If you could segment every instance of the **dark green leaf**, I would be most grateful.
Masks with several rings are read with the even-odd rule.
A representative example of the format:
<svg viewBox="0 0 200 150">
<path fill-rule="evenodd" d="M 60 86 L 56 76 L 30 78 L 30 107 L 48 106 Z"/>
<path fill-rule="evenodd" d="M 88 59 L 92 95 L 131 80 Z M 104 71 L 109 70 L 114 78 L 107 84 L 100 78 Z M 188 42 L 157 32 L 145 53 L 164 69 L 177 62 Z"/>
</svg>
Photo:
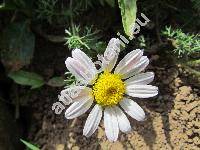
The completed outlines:
<svg viewBox="0 0 200 150">
<path fill-rule="evenodd" d="M 39 88 L 39 87 L 43 86 L 45 82 L 44 82 L 43 78 L 39 75 L 35 73 L 25 71 L 21 70 L 15 72 L 11 72 L 8 76 L 12 79 L 17 83 L 21 85 L 24 85 L 31 86 L 31 89 Z"/>
<path fill-rule="evenodd" d="M 137 0 L 118 0 L 119 7 L 121 11 L 122 21 L 124 30 L 127 36 L 132 36 L 132 35 L 131 31 L 135 23 L 136 17 L 137 8 L 136 3 Z"/>
<path fill-rule="evenodd" d="M 65 85 L 64 79 L 61 77 L 54 77 L 50 79 L 47 84 L 50 86 L 55 87 L 60 87 Z"/>
<path fill-rule="evenodd" d="M 0 46 L 2 50 L 1 54 L 1 58 L 3 63 L 6 67 L 7 68 L 14 71 L 18 70 L 24 66 L 29 64 L 33 56 L 34 49 L 35 43 L 35 38 L 34 34 L 30 31 L 29 27 L 29 23 L 27 21 L 25 22 L 15 23 L 10 25 L 4 30 L 2 35 L 1 38 L 2 39 L 0 45 Z"/>
<path fill-rule="evenodd" d="M 26 145 L 26 147 L 30 149 L 31 150 L 41 150 L 39 148 L 28 142 L 24 140 L 20 139 L 20 141 Z"/>
</svg>

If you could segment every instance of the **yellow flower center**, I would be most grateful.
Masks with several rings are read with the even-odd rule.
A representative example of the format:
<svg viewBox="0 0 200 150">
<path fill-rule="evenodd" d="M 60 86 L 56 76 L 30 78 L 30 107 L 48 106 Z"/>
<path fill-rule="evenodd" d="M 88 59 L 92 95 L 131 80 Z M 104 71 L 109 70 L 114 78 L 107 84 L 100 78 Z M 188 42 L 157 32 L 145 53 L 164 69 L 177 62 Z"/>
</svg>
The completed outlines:
<svg viewBox="0 0 200 150">
<path fill-rule="evenodd" d="M 125 92 L 125 83 L 121 80 L 121 76 L 118 74 L 113 74 L 106 71 L 104 73 L 100 75 L 93 87 L 93 95 L 96 102 L 102 106 L 110 106 L 118 104 L 122 99 Z"/>
</svg>

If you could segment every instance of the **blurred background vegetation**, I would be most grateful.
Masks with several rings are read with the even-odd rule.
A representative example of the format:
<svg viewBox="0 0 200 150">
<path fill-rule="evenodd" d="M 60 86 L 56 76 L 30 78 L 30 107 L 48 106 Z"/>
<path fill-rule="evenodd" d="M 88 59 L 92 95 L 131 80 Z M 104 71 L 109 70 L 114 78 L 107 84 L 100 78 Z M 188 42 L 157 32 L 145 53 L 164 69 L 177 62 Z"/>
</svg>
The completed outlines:
<svg viewBox="0 0 200 150">
<path fill-rule="evenodd" d="M 37 39 L 42 38 L 52 43 L 65 46 L 69 52 L 75 48 L 80 48 L 95 60 L 97 55 L 103 53 L 109 40 L 114 37 L 117 37 L 117 31 L 128 38 L 130 35 L 129 29 L 135 21 L 136 17 L 141 18 L 140 13 L 144 13 L 151 21 L 146 26 L 141 28 L 141 32 L 129 43 L 128 48 L 144 48 L 147 53 L 156 53 L 170 57 L 174 62 L 182 67 L 190 73 L 192 79 L 196 80 L 198 85 L 200 80 L 200 36 L 199 32 L 200 26 L 200 0 L 138 0 L 136 5 L 136 0 L 46 0 L 3 0 L 0 4 L 0 64 L 0 101 L 11 104 L 14 108 L 15 120 L 20 118 L 19 109 L 25 102 L 19 101 L 19 96 L 16 92 L 23 86 L 30 87 L 30 91 L 33 89 L 37 89 L 45 85 L 53 87 L 60 87 L 74 83 L 74 77 L 66 71 L 65 75 L 59 74 L 47 78 L 41 73 L 34 70 L 29 67 L 37 55 L 35 49 L 37 43 Z M 7 84 L 11 89 L 12 93 L 5 92 Z M 13 94 L 11 101 L 7 100 L 9 94 Z M 125 54 L 128 52 L 126 49 L 121 53 Z M 25 97 L 30 93 L 27 93 L 21 97 Z M 43 65 L 38 63 L 38 66 Z"/>
</svg>

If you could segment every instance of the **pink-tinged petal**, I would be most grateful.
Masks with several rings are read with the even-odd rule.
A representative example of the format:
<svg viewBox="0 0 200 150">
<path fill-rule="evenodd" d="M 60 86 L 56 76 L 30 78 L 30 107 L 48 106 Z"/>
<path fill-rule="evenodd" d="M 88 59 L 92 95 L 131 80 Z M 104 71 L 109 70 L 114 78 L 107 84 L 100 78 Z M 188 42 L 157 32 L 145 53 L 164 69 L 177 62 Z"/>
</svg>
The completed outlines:
<svg viewBox="0 0 200 150">
<path fill-rule="evenodd" d="M 121 74 L 123 75 L 128 73 L 128 71 L 129 73 L 131 69 L 134 68 L 134 67 L 140 60 L 143 54 L 143 51 L 139 49 L 135 49 L 137 50 L 134 50 L 129 53 L 120 61 L 115 70 L 115 73 Z"/>
<path fill-rule="evenodd" d="M 118 55 L 120 51 L 120 40 L 115 38 L 112 38 L 109 42 L 107 47 L 104 53 L 104 55 L 102 63 L 103 70 L 106 70 L 110 72 L 114 67 L 118 58 Z"/>
<path fill-rule="evenodd" d="M 85 83 L 89 83 L 92 79 L 93 81 L 93 76 L 88 68 L 79 62 L 78 60 L 68 57 L 66 61 L 65 62 L 67 68 L 76 78 L 76 79 Z"/>
<path fill-rule="evenodd" d="M 92 61 L 84 52 L 79 49 L 76 49 L 72 51 L 72 57 L 78 61 L 84 66 L 86 66 L 84 67 L 90 70 L 88 71 L 92 74 L 93 78 L 94 78 L 97 72 L 95 65 Z"/>
<path fill-rule="evenodd" d="M 122 78 L 125 79 L 126 79 L 141 72 L 142 71 L 147 67 L 149 63 L 149 59 L 145 56 L 142 56 L 138 62 L 134 65 L 132 66 L 127 69 L 126 73 L 124 73 Z"/>
</svg>

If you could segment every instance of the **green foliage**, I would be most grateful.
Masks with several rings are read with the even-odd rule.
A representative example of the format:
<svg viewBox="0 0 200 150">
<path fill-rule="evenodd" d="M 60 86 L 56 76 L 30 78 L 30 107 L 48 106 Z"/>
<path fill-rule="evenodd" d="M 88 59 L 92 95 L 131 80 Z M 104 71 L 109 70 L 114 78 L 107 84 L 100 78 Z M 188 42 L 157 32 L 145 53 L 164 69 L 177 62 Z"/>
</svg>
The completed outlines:
<svg viewBox="0 0 200 150">
<path fill-rule="evenodd" d="M 22 70 L 18 70 L 20 71 L 12 72 L 8 75 L 8 76 L 12 79 L 18 84 L 22 85 L 31 86 L 31 89 L 35 89 L 40 87 L 44 85 L 45 82 L 44 82 L 43 78 L 39 75 L 35 73 L 31 72 L 24 71 Z"/>
<path fill-rule="evenodd" d="M 103 42 L 99 41 L 101 37 L 99 35 L 99 31 L 97 30 L 92 31 L 92 27 L 88 27 L 86 26 L 81 32 L 80 26 L 74 26 L 68 30 L 66 28 L 65 33 L 67 34 L 66 39 L 66 43 L 70 49 L 81 48 L 88 54 L 92 56 L 102 52 L 105 51 L 106 44 Z"/>
<path fill-rule="evenodd" d="M 64 80 L 66 86 L 70 86 L 70 85 L 75 83 L 76 81 L 75 75 L 74 77 L 71 73 L 72 72 L 67 72 L 65 74 L 66 76 L 66 80 Z"/>
<path fill-rule="evenodd" d="M 123 26 L 125 32 L 127 36 L 131 37 L 132 35 L 132 30 L 135 23 L 136 17 L 137 8 L 136 4 L 136 0 L 118 0 L 120 11 L 121 9 L 121 14 Z"/>
<path fill-rule="evenodd" d="M 1 10 L 11 10 L 16 9 L 20 7 L 24 7 L 25 5 L 24 1 L 22 0 L 12 0 L 14 1 L 10 0 L 4 0 L 1 6 Z"/>
<path fill-rule="evenodd" d="M 85 11 L 89 9 L 89 8 L 93 8 L 94 7 L 93 2 L 93 0 L 84 0 L 78 1 L 80 0 L 74 0 L 73 3 L 75 5 L 71 6 L 73 7 L 73 12 L 74 14 L 78 14 L 82 11 Z"/>
<path fill-rule="evenodd" d="M 61 77 L 54 77 L 50 79 L 47 83 L 49 86 L 56 87 L 61 87 L 65 85 L 64 79 Z"/>
<path fill-rule="evenodd" d="M 193 35 L 195 34 L 186 34 L 180 29 L 173 30 L 171 27 L 166 27 L 162 34 L 166 36 L 172 40 L 173 44 L 175 47 L 174 51 L 179 57 L 188 56 L 195 53 L 200 52 L 200 36 L 199 34 Z"/>
<path fill-rule="evenodd" d="M 53 17 L 55 17 L 56 11 L 56 2 L 57 4 L 58 0 L 40 0 L 36 2 L 38 3 L 37 4 L 38 8 L 36 10 L 38 20 L 39 19 L 45 20 L 45 19 L 51 24 L 53 20 Z"/>
<path fill-rule="evenodd" d="M 41 150 L 39 148 L 32 144 L 24 140 L 20 139 L 21 142 L 26 145 L 27 149 L 32 150 Z"/>
<path fill-rule="evenodd" d="M 198 0 L 178 0 L 174 1 L 170 0 L 150 0 L 152 1 L 144 0 L 139 0 L 137 4 L 140 9 L 141 7 L 141 12 L 142 12 L 147 15 L 151 20 L 151 22 L 155 23 L 157 29 L 157 26 L 162 26 L 174 24 L 174 23 L 180 25 L 183 29 L 187 29 L 197 30 L 200 23 L 199 19 L 200 13 L 199 13 L 195 10 L 200 10 L 200 4 L 199 6 L 200 1 Z"/>
<path fill-rule="evenodd" d="M 29 26 L 29 22 L 27 21 L 23 21 L 25 22 L 14 23 L 10 25 L 8 25 L 6 29 L 3 32 L 1 36 L 0 46 L 2 50 L 1 53 L 1 58 L 4 65 L 8 68 L 12 70 L 18 70 L 24 66 L 29 64 L 33 56 L 34 49 L 35 43 L 35 38 L 34 34 L 30 31 Z"/>
<path fill-rule="evenodd" d="M 35 10 L 36 14 L 36 18 L 39 20 L 43 20 L 48 22 L 49 24 L 54 25 L 59 24 L 63 24 L 70 20 L 69 19 L 69 18 L 72 12 L 71 11 L 68 7 L 69 6 L 65 4 L 64 1 L 54 0 L 37 0 L 36 3 L 37 6 Z"/>
<path fill-rule="evenodd" d="M 200 1 L 198 0 L 191 0 L 194 8 L 200 12 Z"/>
<path fill-rule="evenodd" d="M 102 5 L 100 6 L 105 6 L 105 4 L 107 4 L 112 7 L 116 6 L 115 5 L 115 0 L 95 0 L 97 1 L 91 0 L 80 0 L 82 1 L 78 0 L 73 0 L 73 5 L 74 3 L 73 8 L 73 12 L 77 14 L 78 12 L 82 12 L 88 10 L 90 8 L 95 8 L 95 6 Z"/>
<path fill-rule="evenodd" d="M 107 10 L 107 6 L 115 7 L 117 1 L 119 6 L 124 30 L 127 36 L 131 36 L 131 30 L 135 22 L 137 9 L 136 4 L 137 0 L 96 0 L 98 1 L 90 0 L 35 0 L 4 0 L 0 7 L 0 11 L 6 14 L 1 23 L 1 27 L 6 26 L 3 30 L 0 43 L 1 51 L 1 60 L 6 68 L 12 70 L 16 71 L 29 64 L 33 56 L 35 40 L 35 37 L 30 28 L 40 34 L 37 29 L 38 28 L 46 26 L 47 21 L 49 24 L 48 28 L 43 32 L 45 36 L 41 37 L 61 37 L 59 42 L 63 42 L 63 39 L 66 40 L 66 44 L 71 49 L 79 48 L 92 57 L 103 53 L 106 48 L 106 44 L 102 40 L 99 30 L 92 28 L 90 24 L 85 25 L 86 24 L 85 19 L 88 23 L 88 17 L 93 16 L 91 15 L 81 18 L 79 17 L 89 13 L 99 14 L 99 8 Z M 141 9 L 141 12 L 145 13 L 151 20 L 151 27 L 146 25 L 146 29 L 151 32 L 141 33 L 145 36 L 139 36 L 136 41 L 139 47 L 148 49 L 156 41 L 155 34 L 158 38 L 160 33 L 159 28 L 167 24 L 181 24 L 183 29 L 187 29 L 190 31 L 194 31 L 198 29 L 199 13 L 198 13 L 200 6 L 200 0 L 184 0 L 184 2 L 181 0 L 174 1 L 166 0 L 160 1 L 154 0 L 148 1 L 142 0 L 137 3 Z M 174 52 L 180 57 L 197 54 L 195 53 L 199 51 L 199 35 L 186 34 L 179 30 L 172 30 L 171 28 L 167 28 L 161 33 L 173 41 L 175 48 Z M 54 77 L 47 82 L 48 85 L 55 87 L 64 85 L 61 77 Z M 66 75 L 70 78 L 64 82 L 69 84 L 74 82 L 74 77 L 70 75 Z M 67 25 L 68 29 L 66 32 L 66 38 L 64 39 L 62 35 L 59 35 Z M 112 28 L 111 33 L 116 30 L 118 30 L 118 25 L 109 27 L 111 20 L 108 24 L 108 29 Z M 86 26 L 74 26 L 74 22 L 79 22 Z M 57 30 L 54 35 L 45 32 L 53 31 Z M 107 19 L 103 18 L 102 21 L 107 23 Z M 113 15 L 116 9 L 111 9 L 108 11 L 113 11 Z M 106 15 L 113 17 L 108 12 Z M 120 16 L 116 16 L 116 21 Z M 106 38 L 108 33 L 104 33 Z M 97 26 L 101 27 L 103 23 Z M 21 21 L 25 19 L 29 21 Z M 186 28 L 190 25 L 191 28 Z M 151 34 L 156 30 L 156 33 Z M 96 18 L 89 18 L 92 20 Z M 93 23 L 100 23 L 98 21 Z M 52 26 L 56 28 L 51 29 Z"/>
<path fill-rule="evenodd" d="M 115 5 L 115 0 L 99 0 L 102 6 L 106 5 L 104 4 L 106 3 L 112 7 L 116 6 Z"/>
<path fill-rule="evenodd" d="M 142 35 L 138 37 L 139 45 L 141 48 L 146 48 L 147 47 L 146 40 L 143 35 Z"/>
<path fill-rule="evenodd" d="M 35 1 L 31 0 L 4 0 L 2 4 L 0 6 L 0 10 L 4 11 L 11 10 L 15 11 L 16 10 L 23 13 L 28 16 L 31 16 L 32 14 L 33 6 L 33 2 Z"/>
</svg>

